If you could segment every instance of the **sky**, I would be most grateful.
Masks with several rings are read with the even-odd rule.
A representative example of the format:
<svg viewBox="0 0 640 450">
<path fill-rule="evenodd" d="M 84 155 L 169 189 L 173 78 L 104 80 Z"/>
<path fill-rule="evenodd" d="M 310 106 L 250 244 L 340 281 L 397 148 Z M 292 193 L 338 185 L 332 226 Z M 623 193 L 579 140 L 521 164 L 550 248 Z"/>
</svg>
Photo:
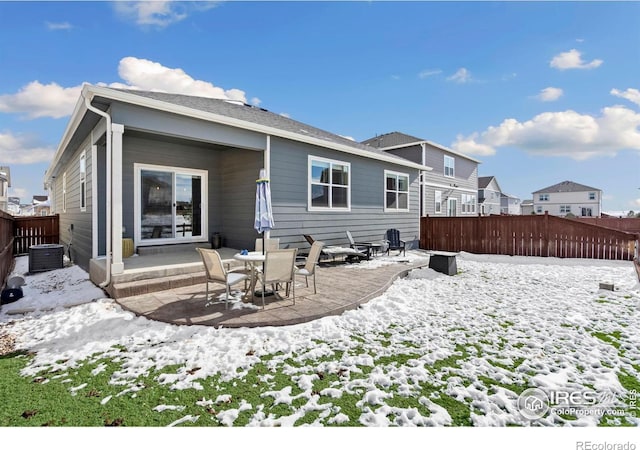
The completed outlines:
<svg viewBox="0 0 640 450">
<path fill-rule="evenodd" d="M 126 370 L 114 370 L 109 382 L 121 390 L 114 396 L 105 394 L 99 399 L 102 406 L 122 395 L 133 396 L 144 387 L 137 378 L 154 370 L 164 374 L 155 379 L 175 390 L 194 389 L 202 392 L 197 403 L 168 395 L 163 403 L 146 405 L 168 427 L 190 422 L 201 428 L 215 420 L 232 427 L 240 411 L 249 411 L 253 428 L 238 435 L 220 434 L 192 437 L 199 430 L 189 428 L 190 442 L 219 441 L 221 436 L 236 442 L 260 444 L 260 448 L 297 449 L 303 439 L 319 439 L 313 448 L 351 448 L 356 440 L 360 447 L 388 448 L 403 440 L 408 444 L 428 442 L 428 448 L 526 449 L 553 448 L 579 448 L 578 441 L 601 443 L 639 445 L 637 428 L 595 428 L 600 418 L 589 413 L 570 420 L 571 426 L 554 410 L 531 423 L 519 414 L 516 394 L 508 386 L 522 383 L 552 392 L 598 392 L 601 407 L 624 408 L 631 424 L 640 425 L 639 407 L 623 400 L 630 394 L 615 375 L 624 372 L 637 378 L 640 353 L 640 321 L 635 319 L 640 299 L 640 285 L 631 261 L 475 255 L 463 252 L 457 257 L 458 275 L 451 277 L 427 268 L 412 270 L 406 278 L 397 279 L 382 295 L 353 310 L 298 325 L 281 327 L 227 328 L 167 324 L 136 316 L 108 298 L 88 280 L 88 274 L 76 266 L 28 275 L 28 256 L 18 257 L 12 276 L 24 277 L 23 298 L 0 307 L 0 332 L 15 336 L 16 348 L 28 350 L 35 356 L 21 372 L 23 376 L 65 383 L 71 395 L 82 395 L 92 389 L 92 382 L 73 370 L 77 365 L 96 366 L 90 373 L 100 374 L 103 359 L 117 359 Z M 288 378 L 299 394 L 272 386 L 269 372 L 264 375 L 261 395 L 230 400 L 227 391 L 213 389 L 203 380 L 215 375 L 240 382 L 258 362 L 268 360 L 270 368 Z M 475 430 L 445 427 L 453 421 L 447 410 L 414 390 L 420 382 L 439 386 L 441 392 L 473 404 L 471 417 Z M 343 395 L 356 397 L 360 423 L 370 430 L 363 434 L 352 428 L 349 441 L 332 426 L 346 419 L 341 409 L 326 408 Z M 26 439 L 37 438 L 50 449 L 81 449 L 89 441 L 76 438 L 84 430 L 74 429 L 73 439 L 53 439 L 36 428 Z M 185 434 L 143 430 L 148 447 L 174 449 L 184 445 Z M 406 256 L 391 256 L 347 266 L 343 270 L 362 271 L 404 260 L 427 260 L 424 251 L 408 251 Z M 308 413 L 319 427 L 301 429 L 293 440 L 285 429 L 261 442 L 258 427 L 289 427 Z M 130 434 L 109 434 L 105 440 L 96 439 L 97 428 L 90 428 L 87 437 L 98 448 L 113 448 L 114 442 L 129 444 Z M 319 373 L 345 371 L 340 381 L 315 393 L 313 384 Z M 292 413 L 263 411 L 259 399 L 271 396 L 293 409 Z M 452 365 L 433 363 L 453 355 L 461 344 L 470 352 Z M 25 441 L 24 430 L 11 426 L 2 432 Z M 599 290 L 598 282 L 604 280 L 614 283 L 615 291 Z M 404 430 L 382 434 L 378 430 L 395 424 Z M 488 378 L 503 383 L 492 388 Z M 393 402 L 394 396 L 414 399 Z M 360 371 L 356 366 L 371 367 L 370 372 Z M 431 412 L 419 413 L 418 403 Z M 176 366 L 199 369 L 177 371 Z M 419 432 L 410 427 L 428 425 Z M 212 405 L 216 415 L 204 411 Z M 518 430 L 505 424 L 523 425 Z"/>
<path fill-rule="evenodd" d="M 245 2 L 239 1 L 217 2 L 158 1 L 148 2 L 10 2 L 0 1 L 0 165 L 11 166 L 11 194 L 29 203 L 32 195 L 44 194 L 43 175 L 61 139 L 83 83 L 236 99 L 358 141 L 396 130 L 443 145 L 481 160 L 479 176 L 495 175 L 503 191 L 527 200 L 532 192 L 568 179 L 603 191 L 603 211 L 640 211 L 640 2 Z"/>
</svg>

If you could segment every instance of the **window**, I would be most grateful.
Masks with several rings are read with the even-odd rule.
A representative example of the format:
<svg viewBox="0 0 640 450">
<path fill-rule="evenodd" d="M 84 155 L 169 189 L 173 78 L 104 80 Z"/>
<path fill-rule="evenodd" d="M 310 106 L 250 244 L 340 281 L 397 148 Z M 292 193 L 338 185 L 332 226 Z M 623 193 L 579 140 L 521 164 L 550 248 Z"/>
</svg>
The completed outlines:
<svg viewBox="0 0 640 450">
<path fill-rule="evenodd" d="M 539 194 L 539 201 L 549 201 L 549 194 Z"/>
<path fill-rule="evenodd" d="M 67 195 L 66 186 L 66 173 L 67 172 L 63 173 L 62 190 L 62 206 L 63 212 L 66 212 Z"/>
<path fill-rule="evenodd" d="M 80 183 L 80 211 L 86 211 L 86 152 L 83 152 L 80 157 L 80 165 L 79 169 Z"/>
<path fill-rule="evenodd" d="M 542 213 L 543 211 L 541 206 L 537 206 L 536 208 L 536 212 L 538 213 Z"/>
<path fill-rule="evenodd" d="M 444 158 L 444 175 L 447 177 L 454 177 L 455 175 L 455 159 L 452 157 L 445 155 Z"/>
<path fill-rule="evenodd" d="M 350 164 L 345 162 L 331 160 L 309 156 L 309 187 L 308 210 L 348 210 L 350 207 Z"/>
<path fill-rule="evenodd" d="M 571 206 L 569 205 L 560 205 L 560 213 L 563 214 L 570 213 L 571 211 Z"/>
<path fill-rule="evenodd" d="M 468 194 L 461 194 L 461 212 L 470 214 L 476 212 L 476 196 Z"/>
<path fill-rule="evenodd" d="M 398 211 L 409 211 L 409 178 L 408 174 L 385 171 L 385 210 Z"/>
<path fill-rule="evenodd" d="M 442 191 L 435 190 L 435 213 L 442 213 Z"/>
<path fill-rule="evenodd" d="M 596 193 L 594 192 L 589 192 L 589 200 L 595 200 L 596 198 Z"/>
<path fill-rule="evenodd" d="M 589 208 L 582 207 L 581 210 L 581 216 L 586 217 L 591 217 L 592 215 L 592 210 L 593 209 Z"/>
</svg>

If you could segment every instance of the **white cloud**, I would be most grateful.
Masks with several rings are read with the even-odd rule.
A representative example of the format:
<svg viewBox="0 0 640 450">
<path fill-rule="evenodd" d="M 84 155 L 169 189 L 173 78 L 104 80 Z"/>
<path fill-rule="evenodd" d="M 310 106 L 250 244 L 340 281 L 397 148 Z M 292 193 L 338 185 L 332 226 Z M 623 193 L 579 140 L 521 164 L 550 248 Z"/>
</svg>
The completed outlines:
<svg viewBox="0 0 640 450">
<path fill-rule="evenodd" d="M 195 79 L 179 68 L 169 68 L 153 61 L 131 57 L 125 57 L 120 61 L 118 70 L 120 77 L 126 82 L 102 83 L 96 84 L 116 88 L 122 88 L 174 93 L 240 101 L 247 104 L 245 92 L 236 88 L 226 90 L 209 82 Z M 54 83 L 44 85 L 38 81 L 33 81 L 20 89 L 17 94 L 0 95 L 0 112 L 9 113 L 23 113 L 30 119 L 45 117 L 60 118 L 71 114 L 81 93 L 82 85 L 66 88 Z M 254 97 L 252 101 L 260 103 L 260 98 Z"/>
<path fill-rule="evenodd" d="M 47 29 L 52 31 L 63 30 L 69 30 L 73 28 L 71 24 L 67 22 L 55 23 L 50 22 L 46 22 Z"/>
<path fill-rule="evenodd" d="M 419 79 L 423 79 L 442 73 L 442 70 L 438 69 L 425 69 L 418 74 Z"/>
<path fill-rule="evenodd" d="M 11 113 L 25 113 L 28 118 L 32 119 L 44 117 L 60 118 L 69 115 L 72 111 L 79 97 L 82 86 L 77 86 L 68 88 L 64 88 L 55 83 L 50 83 L 45 85 L 36 80 L 21 88 L 17 94 L 0 95 L 0 112 Z"/>
<path fill-rule="evenodd" d="M 446 79 L 449 81 L 451 81 L 462 84 L 465 83 L 470 82 L 472 79 L 470 72 L 465 68 L 460 68 L 456 73 Z"/>
<path fill-rule="evenodd" d="M 119 1 L 113 2 L 113 6 L 117 14 L 125 20 L 134 22 L 137 25 L 144 27 L 164 28 L 170 25 L 181 21 L 188 17 L 191 12 L 210 9 L 217 6 L 219 2 L 215 1 L 197 1 L 197 2 L 177 0 L 178 1 L 156 0 L 149 1 Z"/>
<path fill-rule="evenodd" d="M 635 206 L 639 206 L 640 208 L 640 198 L 636 199 L 633 202 L 633 203 Z"/>
<path fill-rule="evenodd" d="M 10 188 L 9 189 L 9 196 L 18 197 L 20 197 L 21 201 L 29 197 L 28 194 L 30 192 L 28 189 L 19 187 L 12 187 Z"/>
<path fill-rule="evenodd" d="M 613 156 L 620 150 L 627 149 L 640 151 L 640 114 L 621 106 L 604 107 L 599 118 L 569 110 L 560 112 L 544 112 L 525 122 L 520 122 L 515 119 L 506 119 L 497 127 L 490 127 L 482 133 L 475 133 L 467 137 L 460 135 L 451 147 L 467 154 L 491 155 L 500 147 L 518 148 L 535 155 L 568 157 L 578 161 L 598 156 Z"/>
<path fill-rule="evenodd" d="M 548 87 L 541 90 L 539 94 L 535 97 L 541 101 L 548 102 L 555 101 L 563 95 L 563 90 L 559 88 L 552 87 Z"/>
<path fill-rule="evenodd" d="M 245 92 L 235 88 L 227 90 L 216 86 L 209 82 L 195 79 L 179 68 L 169 68 L 153 61 L 131 57 L 125 57 L 120 62 L 118 70 L 120 77 L 127 82 L 129 86 L 134 86 L 139 89 L 145 90 L 176 93 L 206 97 L 241 101 L 247 103 Z"/>
<path fill-rule="evenodd" d="M 588 63 L 582 60 L 581 52 L 575 49 L 571 49 L 570 51 L 561 53 L 553 57 L 550 63 L 550 67 L 561 70 L 574 69 L 591 69 L 599 67 L 604 62 L 599 59 L 595 59 Z"/>
<path fill-rule="evenodd" d="M 632 88 L 629 88 L 624 91 L 620 91 L 617 89 L 612 89 L 609 93 L 617 97 L 623 98 L 627 100 L 640 106 L 640 90 Z"/>
<path fill-rule="evenodd" d="M 0 132 L 0 161 L 6 164 L 28 164 L 44 162 L 49 162 L 52 160 L 55 150 L 54 148 L 40 145 L 34 138 L 24 135 L 14 135 L 9 132 L 4 133 Z"/>
<path fill-rule="evenodd" d="M 251 105 L 255 106 L 259 106 L 262 102 L 258 97 L 253 97 L 251 100 Z"/>
</svg>

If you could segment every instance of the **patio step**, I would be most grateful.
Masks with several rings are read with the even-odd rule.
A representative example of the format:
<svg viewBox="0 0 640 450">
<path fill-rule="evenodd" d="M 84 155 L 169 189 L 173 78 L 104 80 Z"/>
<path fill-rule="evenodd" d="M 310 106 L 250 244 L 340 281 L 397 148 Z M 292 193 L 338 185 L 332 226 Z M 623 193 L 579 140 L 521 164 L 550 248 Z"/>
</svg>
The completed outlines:
<svg viewBox="0 0 640 450">
<path fill-rule="evenodd" d="M 132 281 L 115 282 L 110 285 L 107 290 L 109 294 L 112 298 L 117 299 L 156 292 L 204 283 L 206 278 L 203 270 L 197 272 L 174 275 L 161 277 L 144 279 Z"/>
</svg>

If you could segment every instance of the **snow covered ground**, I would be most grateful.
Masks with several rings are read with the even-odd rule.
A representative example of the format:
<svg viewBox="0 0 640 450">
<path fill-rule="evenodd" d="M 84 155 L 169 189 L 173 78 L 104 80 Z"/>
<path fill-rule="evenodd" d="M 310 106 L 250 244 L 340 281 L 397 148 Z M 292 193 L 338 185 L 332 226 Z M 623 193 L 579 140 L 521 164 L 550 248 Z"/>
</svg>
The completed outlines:
<svg viewBox="0 0 640 450">
<path fill-rule="evenodd" d="M 25 298 L 0 309 L 0 334 L 7 331 L 16 337 L 16 346 L 37 354 L 23 374 L 30 377 L 54 369 L 70 368 L 97 354 L 119 356 L 124 370 L 114 373 L 111 382 L 124 390 L 135 388 L 136 378 L 169 365 L 183 365 L 186 369 L 160 376 L 157 381 L 177 389 L 205 390 L 204 379 L 215 374 L 222 380 L 242 379 L 257 363 L 268 360 L 269 367 L 289 377 L 298 394 L 292 395 L 291 387 L 264 391 L 262 395 L 291 406 L 291 414 L 277 417 L 263 413 L 261 405 L 244 402 L 224 410 L 224 392 L 201 399 L 202 407 L 215 402 L 219 410 L 215 420 L 232 426 L 240 413 L 251 413 L 250 425 L 292 425 L 307 413 L 317 414 L 314 425 L 335 425 L 348 420 L 347 414 L 328 400 L 356 395 L 360 424 L 368 426 L 452 425 L 452 410 L 442 406 L 444 398 L 467 409 L 471 424 L 478 426 L 534 425 L 551 426 L 593 426 L 603 422 L 640 424 L 640 409 L 629 406 L 632 393 L 620 383 L 620 374 L 640 380 L 640 285 L 630 262 L 461 254 L 458 258 L 459 275 L 449 277 L 427 269 L 415 270 L 405 279 L 397 280 L 386 293 L 356 310 L 295 326 L 248 329 L 217 329 L 199 326 L 177 326 L 154 322 L 126 312 L 89 282 L 86 274 L 76 266 L 26 277 Z M 601 404 L 626 410 L 622 417 L 572 416 L 551 411 L 540 419 L 528 420 L 518 411 L 518 393 L 533 386 L 549 392 L 596 392 Z M 321 373 L 340 373 L 340 379 L 318 393 L 313 388 Z M 158 414 L 192 405 L 152 405 Z M 26 273 L 27 257 L 18 259 L 14 276 Z M 206 425 L 204 417 L 186 416 L 181 420 Z M 615 291 L 599 290 L 599 282 L 614 283 Z M 397 399 L 412 399 L 407 407 Z"/>
</svg>

